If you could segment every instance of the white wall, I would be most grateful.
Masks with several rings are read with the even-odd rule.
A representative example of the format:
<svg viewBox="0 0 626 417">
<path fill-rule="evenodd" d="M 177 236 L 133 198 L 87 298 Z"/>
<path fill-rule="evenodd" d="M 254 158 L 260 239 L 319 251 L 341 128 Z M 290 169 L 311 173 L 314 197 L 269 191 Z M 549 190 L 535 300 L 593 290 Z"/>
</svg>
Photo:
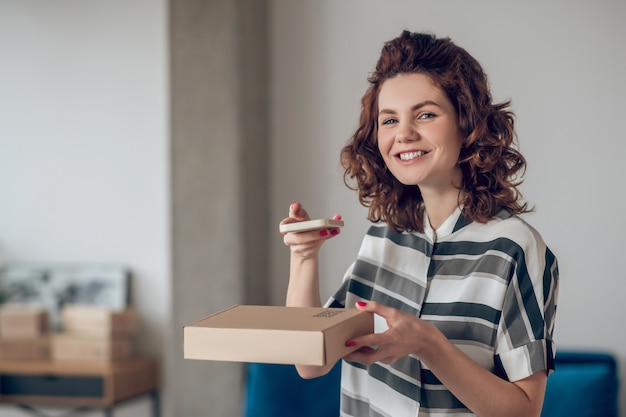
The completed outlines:
<svg viewBox="0 0 626 417">
<path fill-rule="evenodd" d="M 314 217 L 342 214 L 347 224 L 341 235 L 322 250 L 322 290 L 326 297 L 337 287 L 343 273 L 355 255 L 366 224 L 355 194 L 344 187 L 338 163 L 339 151 L 355 128 L 367 74 L 373 69 L 383 42 L 400 34 L 401 30 L 426 31 L 449 37 L 472 53 L 483 65 L 489 75 L 495 97 L 501 101 L 512 97 L 521 148 L 529 162 L 524 189 L 525 197 L 537 207 L 528 220 L 540 230 L 560 261 L 561 287 L 556 336 L 558 348 L 604 349 L 616 353 L 622 363 L 621 378 L 626 388 L 626 334 L 624 322 L 626 282 L 622 261 L 626 247 L 621 237 L 626 229 L 626 217 L 620 211 L 625 205 L 622 162 L 626 149 L 622 126 L 626 107 L 626 59 L 622 49 L 626 33 L 626 3 L 618 1 L 573 2 L 563 0 L 550 2 L 452 1 L 314 0 L 302 2 L 271 0 L 272 60 L 273 207 L 274 225 L 284 217 L 291 201 L 300 200 Z M 288 252 L 277 233 L 273 241 L 272 271 L 275 303 L 283 303 L 288 270 Z M 622 416 L 626 416 L 626 389 L 622 388 Z"/>
<path fill-rule="evenodd" d="M 8 260 L 81 262 L 123 262 L 134 270 L 133 297 L 141 318 L 141 334 L 137 341 L 140 352 L 161 356 L 170 344 L 170 256 L 169 251 L 167 25 L 165 0 L 101 1 L 60 0 L 52 2 L 32 0 L 0 0 L 0 216 L 0 255 Z M 119 417 L 140 415 L 149 403 L 145 402 L 121 408 Z M 10 408 L 2 406 L 0 412 L 4 416 L 13 415 Z"/>
</svg>

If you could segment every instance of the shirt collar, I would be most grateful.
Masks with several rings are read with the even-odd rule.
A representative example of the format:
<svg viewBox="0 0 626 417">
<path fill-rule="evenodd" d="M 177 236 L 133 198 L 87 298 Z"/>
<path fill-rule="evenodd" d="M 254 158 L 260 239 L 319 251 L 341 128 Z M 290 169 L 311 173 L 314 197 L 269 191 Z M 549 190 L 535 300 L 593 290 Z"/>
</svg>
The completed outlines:
<svg viewBox="0 0 626 417">
<path fill-rule="evenodd" d="M 424 234 L 428 237 L 434 242 L 448 236 L 458 229 L 457 224 L 462 213 L 461 207 L 457 207 L 443 223 L 440 227 L 435 230 L 431 227 L 429 219 L 425 209 L 424 212 Z"/>
</svg>

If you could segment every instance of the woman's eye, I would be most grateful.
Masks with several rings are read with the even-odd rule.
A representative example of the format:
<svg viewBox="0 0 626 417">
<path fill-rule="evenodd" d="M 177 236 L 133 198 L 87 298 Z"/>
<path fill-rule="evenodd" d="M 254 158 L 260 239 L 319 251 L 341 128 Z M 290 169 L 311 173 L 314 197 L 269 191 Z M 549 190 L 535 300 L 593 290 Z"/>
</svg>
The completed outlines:
<svg viewBox="0 0 626 417">
<path fill-rule="evenodd" d="M 394 123 L 398 120 L 391 118 L 388 119 L 384 119 L 381 124 L 382 125 L 389 125 Z"/>
<path fill-rule="evenodd" d="M 425 113 L 421 113 L 418 117 L 418 119 L 430 119 L 435 117 L 437 116 L 433 113 L 429 112 L 423 112 Z"/>
</svg>

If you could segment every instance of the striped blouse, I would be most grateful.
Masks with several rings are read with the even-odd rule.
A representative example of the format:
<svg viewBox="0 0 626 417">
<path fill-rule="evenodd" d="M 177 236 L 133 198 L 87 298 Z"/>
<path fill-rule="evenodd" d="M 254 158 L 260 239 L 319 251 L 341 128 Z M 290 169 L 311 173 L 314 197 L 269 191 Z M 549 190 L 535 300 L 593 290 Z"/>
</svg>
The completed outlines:
<svg viewBox="0 0 626 417">
<path fill-rule="evenodd" d="M 518 217 L 502 211 L 488 223 L 466 223 L 458 208 L 437 231 L 431 230 L 427 219 L 424 233 L 396 233 L 385 225 L 373 224 L 365 236 L 356 260 L 347 272 L 340 288 L 326 304 L 332 307 L 352 307 L 358 300 L 373 300 L 415 315 L 436 325 L 449 340 L 481 366 L 509 381 L 517 381 L 540 371 L 553 371 L 555 350 L 552 338 L 558 292 L 558 271 L 556 258 L 546 246 L 538 232 Z M 462 417 L 474 415 L 446 389 L 432 372 L 414 355 L 409 355 L 389 365 L 377 363 L 370 366 L 344 361 L 342 368 L 341 416 L 430 417 L 448 416 Z M 381 317 L 375 317 L 375 332 L 383 332 L 387 325 Z"/>
</svg>

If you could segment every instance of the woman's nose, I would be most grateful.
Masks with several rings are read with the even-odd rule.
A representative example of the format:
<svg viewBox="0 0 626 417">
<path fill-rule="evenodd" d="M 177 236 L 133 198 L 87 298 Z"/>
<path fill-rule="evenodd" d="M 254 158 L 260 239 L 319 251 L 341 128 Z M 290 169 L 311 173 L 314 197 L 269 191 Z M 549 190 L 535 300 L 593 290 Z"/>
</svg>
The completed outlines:
<svg viewBox="0 0 626 417">
<path fill-rule="evenodd" d="M 400 123 L 396 132 L 396 142 L 409 142 L 414 141 L 418 139 L 418 135 L 416 130 L 411 123 Z"/>
</svg>

